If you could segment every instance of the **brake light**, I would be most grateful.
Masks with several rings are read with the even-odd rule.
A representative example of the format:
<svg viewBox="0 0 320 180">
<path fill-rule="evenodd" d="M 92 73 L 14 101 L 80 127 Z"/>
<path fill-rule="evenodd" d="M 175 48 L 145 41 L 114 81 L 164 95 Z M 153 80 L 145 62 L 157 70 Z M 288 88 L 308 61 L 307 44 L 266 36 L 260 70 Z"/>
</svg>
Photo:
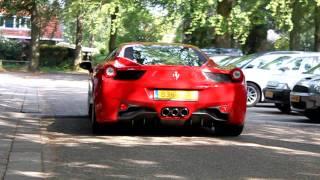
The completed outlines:
<svg viewBox="0 0 320 180">
<path fill-rule="evenodd" d="M 107 77 L 111 78 L 116 76 L 116 68 L 110 65 L 106 67 L 105 74 Z"/>
<path fill-rule="evenodd" d="M 231 76 L 232 80 L 238 82 L 242 82 L 244 80 L 244 76 L 242 72 L 239 68 L 236 68 L 231 71 Z"/>
</svg>

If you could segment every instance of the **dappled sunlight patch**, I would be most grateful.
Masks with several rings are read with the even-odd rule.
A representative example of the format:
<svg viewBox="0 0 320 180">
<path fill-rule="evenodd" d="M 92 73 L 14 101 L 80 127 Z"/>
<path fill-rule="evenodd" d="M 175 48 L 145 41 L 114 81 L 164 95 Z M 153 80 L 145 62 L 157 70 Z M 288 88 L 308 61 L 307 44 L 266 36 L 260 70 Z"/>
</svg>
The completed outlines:
<svg viewBox="0 0 320 180">
<path fill-rule="evenodd" d="M 54 174 L 52 173 L 48 173 L 33 171 L 25 171 L 15 170 L 11 170 L 9 173 L 9 175 L 17 175 L 21 177 L 22 179 L 24 175 L 25 177 L 26 178 L 47 178 L 54 177 Z"/>
<path fill-rule="evenodd" d="M 112 167 L 104 164 L 103 165 L 101 164 L 95 164 L 84 162 L 69 162 L 71 163 L 66 163 L 63 165 L 69 166 L 67 167 L 78 168 L 91 168 L 106 169 L 112 169 Z"/>
<path fill-rule="evenodd" d="M 157 178 L 170 179 L 187 179 L 184 177 L 170 174 L 156 174 L 153 176 Z"/>
<path fill-rule="evenodd" d="M 20 134 L 16 134 L 15 139 L 18 140 L 22 140 L 35 143 L 42 144 L 41 135 L 37 134 L 39 133 L 33 134 L 28 134 L 18 133 Z"/>
<path fill-rule="evenodd" d="M 126 159 L 125 159 L 121 159 L 124 161 L 128 163 L 131 163 L 136 165 L 147 166 L 155 166 L 159 164 L 158 162 L 143 160 Z"/>
<path fill-rule="evenodd" d="M 16 126 L 16 122 L 2 121 L 0 118 L 0 126 L 3 126 L 13 128 Z"/>
<path fill-rule="evenodd" d="M 320 145 L 320 135 L 318 129 L 319 128 L 312 128 L 312 125 L 307 128 L 302 127 L 296 128 L 288 127 L 286 126 L 276 127 L 269 125 L 264 125 L 263 127 L 259 127 L 260 129 L 254 133 L 247 133 L 246 136 L 258 137 L 261 138 L 273 140 L 283 141 L 287 142 L 304 143 L 316 145 Z"/>
</svg>

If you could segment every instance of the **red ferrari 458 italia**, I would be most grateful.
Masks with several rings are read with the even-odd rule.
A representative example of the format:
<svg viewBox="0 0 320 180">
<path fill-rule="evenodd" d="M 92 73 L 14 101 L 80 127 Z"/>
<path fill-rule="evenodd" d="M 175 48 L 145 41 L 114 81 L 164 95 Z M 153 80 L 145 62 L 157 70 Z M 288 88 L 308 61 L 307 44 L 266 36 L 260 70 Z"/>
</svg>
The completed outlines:
<svg viewBox="0 0 320 180">
<path fill-rule="evenodd" d="M 93 67 L 91 62 L 81 62 L 80 67 L 89 71 L 91 79 L 89 86 L 89 96 L 88 101 L 92 127 L 94 133 L 100 132 L 103 125 L 117 122 L 128 121 L 134 123 L 142 122 L 146 123 L 155 121 L 165 124 L 201 126 L 210 128 L 214 127 L 214 132 L 220 135 L 239 136 L 243 129 L 246 110 L 246 87 L 243 72 L 237 68 L 224 68 L 217 65 L 196 47 L 190 45 L 178 44 L 156 43 L 128 43 L 122 45 L 111 53 L 106 59 L 104 63 Z"/>
</svg>

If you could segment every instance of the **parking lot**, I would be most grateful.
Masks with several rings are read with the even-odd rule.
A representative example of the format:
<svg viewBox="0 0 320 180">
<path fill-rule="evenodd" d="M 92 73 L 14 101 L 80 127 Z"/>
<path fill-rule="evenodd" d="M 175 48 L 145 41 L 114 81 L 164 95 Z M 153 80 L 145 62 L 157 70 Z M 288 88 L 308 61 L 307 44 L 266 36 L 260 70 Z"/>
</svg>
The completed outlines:
<svg viewBox="0 0 320 180">
<path fill-rule="evenodd" d="M 214 137 L 210 131 L 202 129 L 161 128 L 119 127 L 109 130 L 99 136 L 91 134 L 89 121 L 86 115 L 87 89 L 87 76 L 83 74 L 38 74 L 16 73 L 0 73 L 0 178 L 5 179 L 40 179 L 44 178 L 53 179 L 320 179 L 320 122 L 312 122 L 303 116 L 295 113 L 288 115 L 282 114 L 271 104 L 260 104 L 256 107 L 248 108 L 246 119 L 246 126 L 242 135 L 238 137 Z"/>
</svg>

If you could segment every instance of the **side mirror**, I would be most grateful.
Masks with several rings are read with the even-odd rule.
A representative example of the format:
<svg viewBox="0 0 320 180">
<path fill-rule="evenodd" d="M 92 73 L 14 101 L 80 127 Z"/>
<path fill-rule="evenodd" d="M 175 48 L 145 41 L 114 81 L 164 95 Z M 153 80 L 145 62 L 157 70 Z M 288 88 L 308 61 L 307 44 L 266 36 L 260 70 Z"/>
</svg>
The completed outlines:
<svg viewBox="0 0 320 180">
<path fill-rule="evenodd" d="M 250 64 L 250 65 L 247 66 L 246 69 L 250 69 L 254 68 L 254 66 Z"/>
<path fill-rule="evenodd" d="M 84 61 L 79 64 L 80 68 L 87 70 L 91 73 L 92 71 L 93 73 L 92 64 L 90 61 Z"/>
<path fill-rule="evenodd" d="M 290 69 L 287 67 L 283 67 L 278 69 L 284 72 Z"/>
</svg>

